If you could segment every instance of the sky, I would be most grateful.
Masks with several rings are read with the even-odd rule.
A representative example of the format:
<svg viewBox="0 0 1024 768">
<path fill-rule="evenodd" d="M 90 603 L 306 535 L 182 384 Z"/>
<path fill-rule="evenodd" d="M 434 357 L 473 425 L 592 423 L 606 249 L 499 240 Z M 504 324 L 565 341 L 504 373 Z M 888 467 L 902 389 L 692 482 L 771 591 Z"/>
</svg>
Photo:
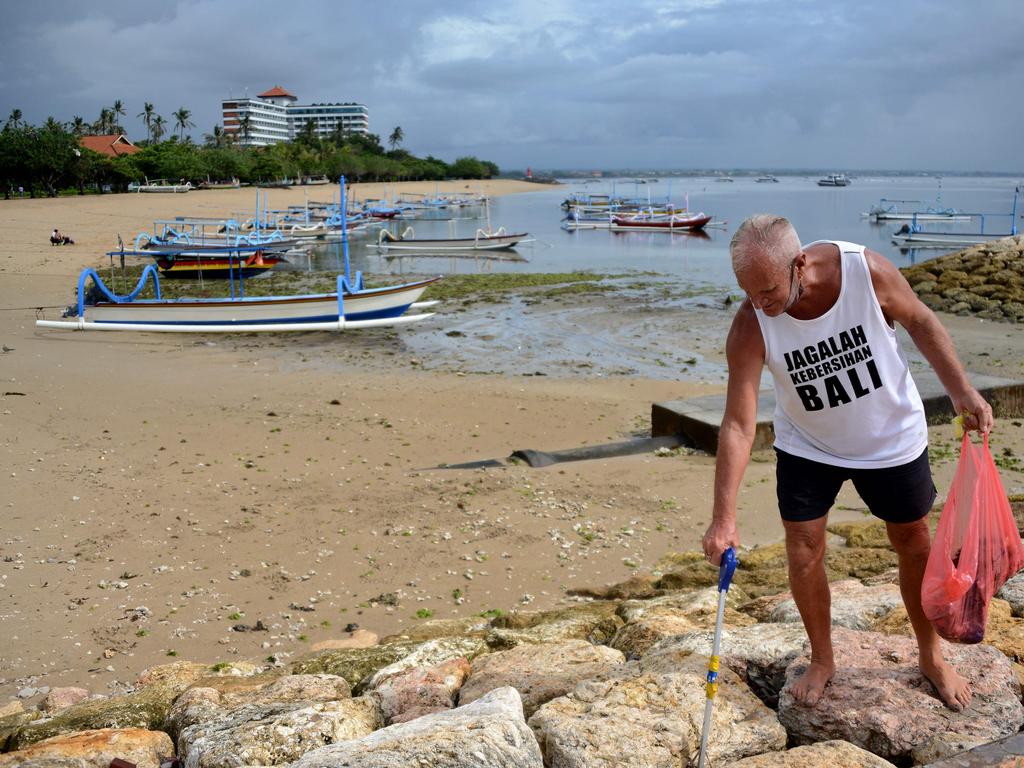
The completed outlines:
<svg viewBox="0 0 1024 768">
<path fill-rule="evenodd" d="M 27 121 L 94 119 L 118 98 L 126 105 L 129 138 L 146 138 L 139 113 L 147 100 L 167 119 L 182 105 L 191 111 L 196 142 L 221 121 L 220 100 L 282 85 L 302 102 L 352 101 L 368 105 L 371 131 L 385 139 L 400 125 L 409 151 L 448 160 L 470 153 L 508 168 L 623 168 L 882 169 L 1019 172 L 1024 166 L 1024 4 L 1019 0 L 624 0 L 476 0 L 357 2 L 350 0 L 153 0 L 131 3 L 38 0 L 4 3 L 0 16 L 0 121 L 18 107 Z"/>
</svg>

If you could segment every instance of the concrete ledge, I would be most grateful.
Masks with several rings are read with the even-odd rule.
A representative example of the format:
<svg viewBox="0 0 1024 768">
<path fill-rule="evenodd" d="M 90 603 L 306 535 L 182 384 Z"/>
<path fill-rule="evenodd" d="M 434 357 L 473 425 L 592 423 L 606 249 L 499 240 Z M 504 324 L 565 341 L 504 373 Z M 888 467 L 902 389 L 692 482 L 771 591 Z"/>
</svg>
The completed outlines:
<svg viewBox="0 0 1024 768">
<path fill-rule="evenodd" d="M 725 407 L 725 395 L 714 395 L 697 398 L 652 404 L 652 437 L 679 435 L 695 447 L 713 454 L 717 452 L 719 430 Z M 970 374 L 970 379 L 992 406 L 996 418 L 1024 417 L 1024 382 L 984 375 Z M 929 423 L 940 423 L 950 419 L 955 415 L 944 389 L 932 371 L 914 375 Z M 759 394 L 754 450 L 770 448 L 774 439 L 772 421 L 775 405 L 775 399 L 773 390 L 762 390 Z"/>
</svg>

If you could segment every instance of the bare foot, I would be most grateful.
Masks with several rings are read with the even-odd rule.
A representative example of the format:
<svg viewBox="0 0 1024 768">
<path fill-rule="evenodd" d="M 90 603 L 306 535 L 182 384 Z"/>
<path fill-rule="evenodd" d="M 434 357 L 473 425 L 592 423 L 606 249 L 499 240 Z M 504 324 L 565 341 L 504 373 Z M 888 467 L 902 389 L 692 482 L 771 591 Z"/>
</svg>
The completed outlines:
<svg viewBox="0 0 1024 768">
<path fill-rule="evenodd" d="M 972 693 L 969 682 L 955 671 L 952 666 L 940 657 L 936 662 L 920 658 L 920 666 L 922 673 L 932 684 L 945 704 L 951 709 L 958 712 L 966 708 L 972 699 Z"/>
<path fill-rule="evenodd" d="M 812 661 L 804 672 L 794 681 L 789 690 L 797 702 L 805 706 L 814 706 L 820 699 L 826 686 L 833 676 L 835 668 L 833 663 L 825 663 Z"/>
</svg>

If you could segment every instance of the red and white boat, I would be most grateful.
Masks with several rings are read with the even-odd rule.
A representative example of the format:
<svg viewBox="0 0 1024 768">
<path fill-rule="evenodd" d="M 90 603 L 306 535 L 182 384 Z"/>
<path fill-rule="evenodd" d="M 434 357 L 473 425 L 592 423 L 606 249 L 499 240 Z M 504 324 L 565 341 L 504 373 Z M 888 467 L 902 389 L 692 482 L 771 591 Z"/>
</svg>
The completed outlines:
<svg viewBox="0 0 1024 768">
<path fill-rule="evenodd" d="M 642 231 L 689 232 L 702 230 L 711 221 L 712 216 L 701 213 L 692 214 L 688 213 L 678 214 L 657 214 L 653 215 L 641 213 L 628 216 L 612 216 L 611 231 Z"/>
</svg>

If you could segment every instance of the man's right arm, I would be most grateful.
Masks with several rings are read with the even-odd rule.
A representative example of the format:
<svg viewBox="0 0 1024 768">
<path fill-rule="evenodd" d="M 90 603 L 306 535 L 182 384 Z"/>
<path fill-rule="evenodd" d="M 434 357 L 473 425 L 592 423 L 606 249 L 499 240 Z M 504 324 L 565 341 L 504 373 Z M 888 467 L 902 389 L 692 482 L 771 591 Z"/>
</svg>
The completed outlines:
<svg viewBox="0 0 1024 768">
<path fill-rule="evenodd" d="M 727 341 L 726 349 L 729 374 L 725 411 L 719 434 L 715 476 L 713 518 L 703 540 L 703 548 L 713 564 L 718 565 L 722 554 L 727 547 L 738 547 L 739 541 L 736 525 L 736 502 L 739 489 L 750 455 L 756 430 L 757 404 L 761 373 L 765 358 L 765 348 L 759 324 L 749 301 L 745 301 L 733 321 Z"/>
</svg>

